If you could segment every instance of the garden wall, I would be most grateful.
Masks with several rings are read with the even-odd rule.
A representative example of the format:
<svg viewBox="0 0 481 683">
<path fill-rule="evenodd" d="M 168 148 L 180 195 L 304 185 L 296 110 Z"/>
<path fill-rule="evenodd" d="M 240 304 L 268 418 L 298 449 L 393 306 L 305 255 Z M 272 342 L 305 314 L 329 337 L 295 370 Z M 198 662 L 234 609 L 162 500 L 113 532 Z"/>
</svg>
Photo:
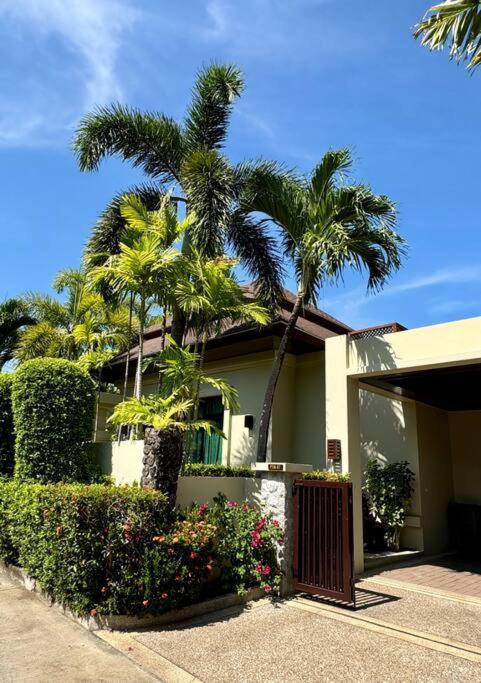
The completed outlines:
<svg viewBox="0 0 481 683">
<path fill-rule="evenodd" d="M 247 500 L 252 504 L 260 502 L 260 479 L 245 477 L 222 477 L 190 476 L 188 477 L 180 477 L 177 496 L 177 504 L 183 507 L 189 506 L 193 503 L 211 502 L 215 496 L 222 492 L 229 500 L 240 502 Z M 115 442 L 98 443 L 94 445 L 97 460 L 103 473 L 112 477 L 116 484 L 131 484 L 135 482 L 140 483 L 142 471 L 143 441 L 124 441 L 119 444 Z"/>
</svg>

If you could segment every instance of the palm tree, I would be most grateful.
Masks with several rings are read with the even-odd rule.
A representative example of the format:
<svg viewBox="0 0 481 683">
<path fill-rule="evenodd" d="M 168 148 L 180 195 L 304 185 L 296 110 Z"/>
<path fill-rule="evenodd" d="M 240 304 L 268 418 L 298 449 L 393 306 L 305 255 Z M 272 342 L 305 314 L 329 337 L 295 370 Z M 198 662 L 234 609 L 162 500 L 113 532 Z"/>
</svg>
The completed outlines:
<svg viewBox="0 0 481 683">
<path fill-rule="evenodd" d="M 260 423 L 257 456 L 257 461 L 265 461 L 269 426 L 275 390 L 288 344 L 303 306 L 315 301 L 322 286 L 328 281 L 339 278 L 346 267 L 368 272 L 368 289 L 376 290 L 382 287 L 391 274 L 400 267 L 404 242 L 394 231 L 397 217 L 394 203 L 387 196 L 375 195 L 366 185 L 346 185 L 341 180 L 352 168 L 352 157 L 347 149 L 327 152 L 308 178 L 296 178 L 273 173 L 269 179 L 263 173 L 259 178 L 253 177 L 244 197 L 243 204 L 245 211 L 262 212 L 280 230 L 284 253 L 293 264 L 297 281 L 297 296 L 272 368 L 266 391 Z"/>
<path fill-rule="evenodd" d="M 236 209 L 240 189 L 253 168 L 247 164 L 232 166 L 222 154 L 233 106 L 244 89 L 243 74 L 233 65 L 212 64 L 198 72 L 190 106 L 184 121 L 180 123 L 163 114 L 145 113 L 117 104 L 97 109 L 80 122 L 74 143 L 80 169 L 86 171 L 96 170 L 105 156 L 116 155 L 142 169 L 155 183 L 131 189 L 151 211 L 159 208 L 159 193 L 173 192 L 172 201 L 186 203 L 198 218 L 185 233 L 182 251 L 189 254 L 191 244 L 208 258 L 221 256 L 228 247 L 238 256 L 247 270 L 259 283 L 259 296 L 263 302 L 276 303 L 281 293 L 280 266 L 274 242 L 261 222 L 246 218 Z M 119 194 L 109 205 L 99 219 L 86 249 L 88 255 L 118 253 L 124 221 L 120 210 L 121 198 Z M 172 325 L 172 335 L 179 344 L 182 340 L 184 325 L 180 311 L 175 310 Z M 264 165 L 258 164 L 253 166 L 258 170 Z"/>
<path fill-rule="evenodd" d="M 90 272 L 90 281 L 96 285 L 107 283 L 115 293 L 121 296 L 132 295 L 138 306 L 138 356 L 134 394 L 138 400 L 142 395 L 142 372 L 144 335 L 148 312 L 153 304 L 160 303 L 164 310 L 168 307 L 179 267 L 180 252 L 172 246 L 192 220 L 188 216 L 184 222 L 179 223 L 167 199 L 158 211 L 148 211 L 136 195 L 128 195 L 123 199 L 120 209 L 126 224 L 119 247 L 119 253 L 111 257 L 102 265 L 94 267 Z"/>
<path fill-rule="evenodd" d="M 468 61 L 468 69 L 475 69 L 481 62 L 481 0 L 446 0 L 446 1 L 431 7 L 424 18 L 414 28 L 414 38 L 421 38 L 421 44 L 433 50 L 441 50 L 448 44 L 450 57 L 458 62 Z"/>
<path fill-rule="evenodd" d="M 192 387 L 198 382 L 212 386 L 220 393 L 229 409 L 234 410 L 239 407 L 237 391 L 225 381 L 211 377 L 199 370 L 197 355 L 180 347 L 172 339 L 170 345 L 158 358 L 164 378 L 161 385 L 161 394 L 140 398 L 135 397 L 117 405 L 109 421 L 119 425 L 145 426 L 143 469 L 141 481 L 142 486 L 158 489 L 167 495 L 172 506 L 174 507 L 183 452 L 182 443 L 182 433 L 203 430 L 209 433 L 214 432 L 224 436 L 214 423 L 200 419 L 191 419 L 195 398 Z"/>
<path fill-rule="evenodd" d="M 4 365 L 14 357 L 15 350 L 22 332 L 26 327 L 34 325 L 36 321 L 32 314 L 29 304 L 24 298 L 10 298 L 0 304 L 0 372 Z"/>
<path fill-rule="evenodd" d="M 126 308 L 121 306 L 108 307 L 101 296 L 90 290 L 86 273 L 80 270 L 68 269 L 56 275 L 53 285 L 57 293 L 66 295 L 63 302 L 49 295 L 33 293 L 25 295 L 24 299 L 37 323 L 27 328 L 21 333 L 15 352 L 15 358 L 21 362 L 33 358 L 42 356 L 67 358 L 71 360 L 78 360 L 85 354 L 90 354 L 120 351 L 129 344 Z"/>
</svg>

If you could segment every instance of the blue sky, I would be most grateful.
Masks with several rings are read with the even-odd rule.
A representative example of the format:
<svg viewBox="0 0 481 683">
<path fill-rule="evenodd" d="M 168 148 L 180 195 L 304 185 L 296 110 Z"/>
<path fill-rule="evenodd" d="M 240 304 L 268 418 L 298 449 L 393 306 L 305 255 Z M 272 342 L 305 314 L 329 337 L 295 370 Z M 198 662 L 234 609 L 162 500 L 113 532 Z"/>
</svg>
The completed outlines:
<svg viewBox="0 0 481 683">
<path fill-rule="evenodd" d="M 446 55 L 429 53 L 412 40 L 410 29 L 427 8 L 426 0 L 405 0 L 401 2 L 314 0 L 188 0 L 177 3 L 131 0 L 0 0 L 0 181 L 2 204 L 0 231 L 0 299 L 27 290 L 49 290 L 54 273 L 65 267 L 78 265 L 83 244 L 99 212 L 113 194 L 139 180 L 140 174 L 116 160 L 108 160 L 98 173 L 80 174 L 69 145 L 78 119 L 95 105 L 118 100 L 144 109 L 159 110 L 180 118 L 185 110 L 195 71 L 211 59 L 236 62 L 245 72 L 248 87 L 234 114 L 228 152 L 234 160 L 263 157 L 278 159 L 307 172 L 328 148 L 349 145 L 356 159 L 355 178 L 370 183 L 376 192 L 389 194 L 398 204 L 400 216 L 399 230 L 411 246 L 404 266 L 381 295 L 366 297 L 362 278 L 348 274 L 343 285 L 326 290 L 318 305 L 356 327 L 395 320 L 412 327 L 481 314 L 481 234 L 479 144 L 480 77 L 450 63 Z"/>
</svg>

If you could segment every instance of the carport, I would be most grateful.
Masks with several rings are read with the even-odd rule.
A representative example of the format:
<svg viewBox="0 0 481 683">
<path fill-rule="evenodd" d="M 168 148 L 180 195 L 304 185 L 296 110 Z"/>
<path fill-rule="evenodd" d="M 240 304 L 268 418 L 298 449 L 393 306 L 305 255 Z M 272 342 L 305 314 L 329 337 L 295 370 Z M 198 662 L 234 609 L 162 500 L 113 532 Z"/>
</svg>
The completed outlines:
<svg viewBox="0 0 481 683">
<path fill-rule="evenodd" d="M 481 317 L 409 330 L 394 324 L 358 331 L 328 340 L 326 344 L 326 438 L 341 440 L 341 459 L 337 466 L 351 473 L 353 492 L 355 569 L 358 574 L 364 570 L 361 488 L 365 456 L 373 454 L 387 461 L 408 460 L 417 477 L 411 510 L 402 539 L 405 546 L 432 555 L 444 552 L 456 545 L 465 545 L 481 524 L 481 482 Z M 459 521 L 453 528 L 453 518 Z"/>
</svg>

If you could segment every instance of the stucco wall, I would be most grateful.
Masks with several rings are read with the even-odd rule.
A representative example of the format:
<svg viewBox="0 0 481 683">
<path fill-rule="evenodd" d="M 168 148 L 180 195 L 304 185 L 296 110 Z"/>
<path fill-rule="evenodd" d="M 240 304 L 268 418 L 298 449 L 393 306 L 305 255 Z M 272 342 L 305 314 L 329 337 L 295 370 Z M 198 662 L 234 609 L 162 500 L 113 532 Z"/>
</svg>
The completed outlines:
<svg viewBox="0 0 481 683">
<path fill-rule="evenodd" d="M 447 549 L 449 541 L 447 516 L 448 506 L 454 495 L 453 484 L 453 471 L 450 444 L 450 436 L 448 412 L 419 403 L 417 403 L 417 422 L 421 487 L 422 518 L 424 533 L 424 544 L 426 553 L 431 554 L 441 552 Z"/>
<path fill-rule="evenodd" d="M 449 423 L 453 473 L 454 493 L 455 499 L 459 502 L 481 504 L 481 411 L 449 412 Z"/>
<path fill-rule="evenodd" d="M 316 469 L 326 468 L 325 401 L 325 383 L 324 352 L 316 352 L 297 357 L 295 377 L 295 390 L 289 401 L 289 419 L 294 419 L 294 429 L 290 461 L 305 464 L 310 464 Z"/>
<path fill-rule="evenodd" d="M 414 401 L 402 400 L 393 400 L 377 393 L 361 390 L 360 395 L 360 435 L 362 468 L 364 472 L 368 458 L 374 457 L 383 463 L 407 461 L 416 478 L 410 511 L 401 538 L 401 543 L 403 547 L 419 550 L 423 548 L 423 535 L 420 527 L 421 521 L 421 498 L 419 478 L 418 440 L 417 431 L 416 408 Z"/>
</svg>

